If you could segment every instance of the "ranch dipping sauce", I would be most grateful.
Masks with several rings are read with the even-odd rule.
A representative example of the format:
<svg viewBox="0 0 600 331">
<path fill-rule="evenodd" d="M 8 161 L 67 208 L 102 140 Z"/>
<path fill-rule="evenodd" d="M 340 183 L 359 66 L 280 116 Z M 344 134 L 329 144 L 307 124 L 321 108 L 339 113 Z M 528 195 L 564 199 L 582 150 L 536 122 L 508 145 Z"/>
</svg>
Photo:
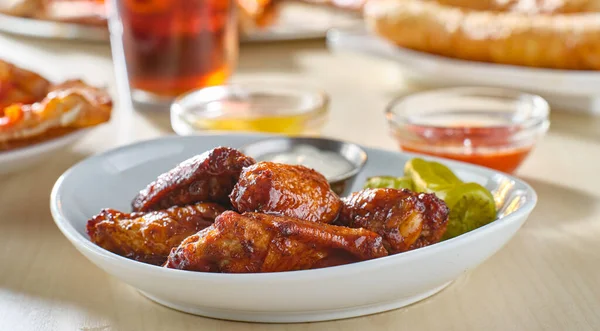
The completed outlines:
<svg viewBox="0 0 600 331">
<path fill-rule="evenodd" d="M 299 145 L 285 152 L 266 154 L 257 158 L 257 161 L 267 161 L 295 165 L 302 165 L 311 168 L 324 175 L 329 180 L 352 170 L 354 167 L 351 163 L 342 156 L 337 153 L 329 151 L 324 151 L 312 146 L 306 145 Z"/>
</svg>

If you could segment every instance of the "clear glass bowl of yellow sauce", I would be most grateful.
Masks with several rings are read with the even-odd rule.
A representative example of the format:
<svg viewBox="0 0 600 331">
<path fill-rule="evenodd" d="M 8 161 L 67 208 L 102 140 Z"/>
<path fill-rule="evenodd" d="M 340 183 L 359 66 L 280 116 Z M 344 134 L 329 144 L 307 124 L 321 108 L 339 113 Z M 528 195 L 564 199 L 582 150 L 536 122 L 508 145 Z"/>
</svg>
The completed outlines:
<svg viewBox="0 0 600 331">
<path fill-rule="evenodd" d="M 234 83 L 227 85 L 208 87 L 192 91 L 177 98 L 171 106 L 171 124 L 176 133 L 183 135 L 188 135 L 206 131 L 226 131 L 275 133 L 289 135 L 318 135 L 325 121 L 328 112 L 329 98 L 326 93 L 318 89 L 297 83 L 276 81 L 270 82 L 252 82 Z"/>
</svg>

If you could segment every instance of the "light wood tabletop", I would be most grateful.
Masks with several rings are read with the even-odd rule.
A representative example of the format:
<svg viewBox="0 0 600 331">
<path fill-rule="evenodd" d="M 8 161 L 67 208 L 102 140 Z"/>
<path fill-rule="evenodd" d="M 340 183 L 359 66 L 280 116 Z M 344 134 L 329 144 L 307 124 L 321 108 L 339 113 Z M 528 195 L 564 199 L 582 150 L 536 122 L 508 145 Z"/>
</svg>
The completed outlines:
<svg viewBox="0 0 600 331">
<path fill-rule="evenodd" d="M 120 107 L 117 99 L 114 118 L 109 124 L 96 128 L 75 145 L 52 156 L 36 167 L 0 177 L 0 330 L 322 330 L 600 330 L 600 119 L 566 112 L 553 111 L 551 130 L 516 174 L 535 187 L 540 201 L 528 222 L 502 250 L 476 269 L 464 275 L 439 294 L 406 308 L 365 317 L 321 323 L 278 325 L 249 324 L 209 319 L 178 312 L 151 302 L 129 286 L 103 272 L 78 253 L 53 223 L 48 206 L 51 187 L 59 176 L 76 162 L 96 153 L 136 141 L 171 134 L 167 110 L 137 111 Z M 332 96 L 331 115 L 322 135 L 392 150 L 397 148 L 387 129 L 382 112 L 387 102 L 395 95 L 408 92 L 409 88 L 395 64 L 359 55 L 328 52 L 322 41 L 243 45 L 236 78 L 279 77 L 302 79 L 322 86 Z M 70 43 L 29 39 L 0 35 L 0 57 L 40 72 L 55 80 L 78 76 L 93 84 L 106 86 L 116 99 L 117 94 L 109 47 L 101 44 Z"/>
</svg>

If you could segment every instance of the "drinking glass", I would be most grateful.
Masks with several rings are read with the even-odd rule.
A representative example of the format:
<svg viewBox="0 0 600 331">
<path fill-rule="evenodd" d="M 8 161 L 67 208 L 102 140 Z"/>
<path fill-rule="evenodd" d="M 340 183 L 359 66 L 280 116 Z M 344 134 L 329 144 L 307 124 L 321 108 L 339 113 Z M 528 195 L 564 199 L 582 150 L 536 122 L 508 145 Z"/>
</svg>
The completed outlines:
<svg viewBox="0 0 600 331">
<path fill-rule="evenodd" d="M 230 76 L 235 66 L 238 50 L 237 24 L 234 0 L 110 0 L 107 5 L 109 14 L 109 26 L 111 34 L 111 42 L 116 69 L 117 80 L 121 80 L 120 88 L 124 88 L 134 102 L 155 104 L 171 100 L 181 94 L 193 89 L 224 84 Z"/>
</svg>

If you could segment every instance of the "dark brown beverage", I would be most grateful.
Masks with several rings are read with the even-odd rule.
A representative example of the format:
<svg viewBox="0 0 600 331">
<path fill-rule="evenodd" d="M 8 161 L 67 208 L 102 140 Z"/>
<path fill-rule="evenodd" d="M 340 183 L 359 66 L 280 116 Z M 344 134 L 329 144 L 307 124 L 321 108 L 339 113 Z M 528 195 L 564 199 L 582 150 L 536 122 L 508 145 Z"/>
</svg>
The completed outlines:
<svg viewBox="0 0 600 331">
<path fill-rule="evenodd" d="M 129 81 L 132 90 L 140 90 L 162 96 L 175 96 L 195 88 L 223 84 L 232 72 L 237 52 L 237 32 L 232 1 L 228 0 L 116 0 L 117 8 L 122 24 L 122 37 Z"/>
</svg>

